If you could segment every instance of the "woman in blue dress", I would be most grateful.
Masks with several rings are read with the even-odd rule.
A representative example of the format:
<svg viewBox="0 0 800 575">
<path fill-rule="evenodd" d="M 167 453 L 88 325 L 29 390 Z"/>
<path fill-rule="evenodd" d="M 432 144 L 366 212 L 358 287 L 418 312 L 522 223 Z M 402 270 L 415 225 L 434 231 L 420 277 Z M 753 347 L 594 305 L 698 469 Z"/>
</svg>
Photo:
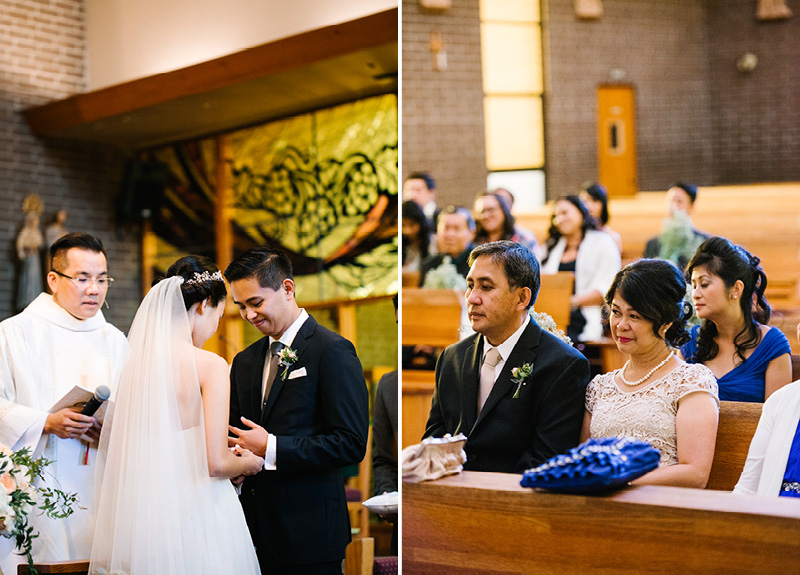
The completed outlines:
<svg viewBox="0 0 800 575">
<path fill-rule="evenodd" d="M 692 327 L 690 341 L 681 348 L 681 354 L 688 363 L 701 363 L 710 368 L 719 381 L 719 400 L 753 402 L 762 402 L 777 390 L 791 381 L 791 349 L 787 338 L 778 328 L 767 326 L 772 311 L 764 295 L 768 281 L 758 258 L 723 237 L 711 237 L 701 244 L 687 266 L 693 289 L 693 301 L 697 316 L 703 320 L 702 325 Z"/>
</svg>

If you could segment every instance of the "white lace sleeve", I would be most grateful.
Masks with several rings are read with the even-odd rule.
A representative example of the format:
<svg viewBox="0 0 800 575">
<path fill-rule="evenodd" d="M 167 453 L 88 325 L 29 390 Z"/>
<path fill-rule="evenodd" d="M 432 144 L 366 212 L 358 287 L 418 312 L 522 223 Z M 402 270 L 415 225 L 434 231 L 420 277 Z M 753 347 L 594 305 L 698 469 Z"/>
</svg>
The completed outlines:
<svg viewBox="0 0 800 575">
<path fill-rule="evenodd" d="M 585 397 L 585 409 L 590 413 L 592 413 L 604 386 L 608 382 L 609 377 L 613 377 L 614 371 L 609 374 L 600 374 L 594 377 L 587 386 Z"/>
<path fill-rule="evenodd" d="M 688 364 L 684 366 L 684 373 L 682 378 L 676 385 L 674 391 L 674 401 L 677 403 L 683 397 L 689 394 L 701 391 L 706 392 L 712 396 L 719 406 L 719 397 L 718 386 L 716 378 L 709 368 L 701 364 Z"/>
</svg>

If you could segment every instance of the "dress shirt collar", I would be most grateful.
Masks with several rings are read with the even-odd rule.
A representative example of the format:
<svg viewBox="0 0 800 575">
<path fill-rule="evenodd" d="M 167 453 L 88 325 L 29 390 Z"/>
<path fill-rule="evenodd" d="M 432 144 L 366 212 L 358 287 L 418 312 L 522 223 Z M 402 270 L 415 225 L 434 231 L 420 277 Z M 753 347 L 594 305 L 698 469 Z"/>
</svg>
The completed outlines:
<svg viewBox="0 0 800 575">
<path fill-rule="evenodd" d="M 304 308 L 300 308 L 300 314 L 281 336 L 278 340 L 274 339 L 270 335 L 269 340 L 270 345 L 275 341 L 279 341 L 284 344 L 288 348 L 290 348 L 297 334 L 302 326 L 309 317 L 309 315 Z"/>
</svg>

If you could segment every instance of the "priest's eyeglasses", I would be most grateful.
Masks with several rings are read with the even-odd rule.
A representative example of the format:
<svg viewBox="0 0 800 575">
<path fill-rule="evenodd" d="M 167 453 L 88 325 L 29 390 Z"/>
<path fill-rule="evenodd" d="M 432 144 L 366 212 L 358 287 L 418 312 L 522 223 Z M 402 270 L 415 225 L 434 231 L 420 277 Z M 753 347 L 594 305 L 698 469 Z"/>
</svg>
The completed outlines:
<svg viewBox="0 0 800 575">
<path fill-rule="evenodd" d="M 84 275 L 73 277 L 60 272 L 56 270 L 51 270 L 58 275 L 70 280 L 78 287 L 82 289 L 87 289 L 92 283 L 96 284 L 99 289 L 108 289 L 115 280 L 111 277 L 106 276 L 102 276 L 94 278 Z"/>
</svg>

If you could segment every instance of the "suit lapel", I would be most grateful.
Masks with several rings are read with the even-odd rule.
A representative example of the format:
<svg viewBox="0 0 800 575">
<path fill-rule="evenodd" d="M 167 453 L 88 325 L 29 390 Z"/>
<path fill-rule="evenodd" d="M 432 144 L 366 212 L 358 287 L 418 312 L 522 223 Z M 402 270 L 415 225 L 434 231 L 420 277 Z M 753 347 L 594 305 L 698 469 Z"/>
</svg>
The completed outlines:
<svg viewBox="0 0 800 575">
<path fill-rule="evenodd" d="M 491 391 L 475 423 L 473 429 L 479 425 L 504 397 L 513 394 L 517 384 L 512 382 L 512 369 L 521 366 L 525 363 L 535 363 L 537 350 L 539 343 L 541 330 L 535 322 L 531 320 L 513 349 Z M 526 382 L 528 386 L 533 383 L 530 378 Z"/>
<path fill-rule="evenodd" d="M 309 344 L 309 338 L 313 335 L 317 322 L 310 316 L 303 324 L 294 339 L 290 347 L 296 352 L 298 358 L 297 362 L 288 368 L 290 372 L 299 365 L 303 363 L 303 354 Z M 288 380 L 281 377 L 284 368 L 279 366 L 275 378 L 261 416 L 261 421 L 265 425 L 281 391 Z"/>
<path fill-rule="evenodd" d="M 471 346 L 467 348 L 461 367 L 463 393 L 461 394 L 462 402 L 461 410 L 463 426 L 459 426 L 461 431 L 468 433 L 474 427 L 477 416 L 477 404 L 479 392 L 479 375 L 482 356 L 483 339 L 481 335 L 476 335 Z"/>
</svg>

